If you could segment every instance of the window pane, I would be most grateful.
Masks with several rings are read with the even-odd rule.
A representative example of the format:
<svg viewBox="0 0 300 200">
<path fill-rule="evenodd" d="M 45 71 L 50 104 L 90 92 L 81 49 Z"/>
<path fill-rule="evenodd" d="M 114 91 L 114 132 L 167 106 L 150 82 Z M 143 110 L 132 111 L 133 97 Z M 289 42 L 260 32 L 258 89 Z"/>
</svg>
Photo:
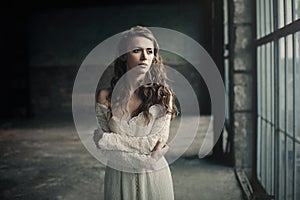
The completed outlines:
<svg viewBox="0 0 300 200">
<path fill-rule="evenodd" d="M 296 110 L 295 115 L 296 131 L 298 139 L 299 141 L 300 139 L 300 91 L 299 87 L 300 83 L 300 49 L 299 51 L 300 45 L 300 32 L 297 32 L 295 35 L 295 42 L 294 40 L 295 46 L 294 58 L 295 70 L 295 87 L 296 85 L 295 92 L 295 108 Z"/>
<path fill-rule="evenodd" d="M 285 150 L 285 137 L 283 133 L 281 132 L 279 132 L 279 166 L 279 198 L 277 199 L 285 199 L 285 162 L 286 164 L 285 155 L 286 155 Z"/>
<path fill-rule="evenodd" d="M 279 81 L 279 126 L 281 130 L 285 130 L 285 42 L 284 38 L 281 38 L 279 41 Z"/>
<path fill-rule="evenodd" d="M 300 144 L 298 143 L 296 143 L 296 188 L 299 188 L 300 188 Z M 298 189 L 296 191 L 296 199 L 300 199 L 300 190 Z"/>
<path fill-rule="evenodd" d="M 229 120 L 229 115 L 230 117 L 229 113 L 230 113 L 229 111 L 230 107 L 229 100 L 230 102 L 229 97 L 229 60 L 227 59 L 225 59 L 224 68 L 225 66 L 225 82 L 226 96 L 226 100 L 225 98 L 226 102 L 226 119 Z"/>
<path fill-rule="evenodd" d="M 282 0 L 278 0 L 278 28 L 280 28 L 284 26 L 284 1 Z"/>
<path fill-rule="evenodd" d="M 266 20 L 265 24 L 266 28 L 266 35 L 270 33 L 270 25 L 271 27 L 270 22 L 270 17 L 271 19 L 270 12 L 270 7 L 269 0 L 265 0 L 265 10 Z"/>
<path fill-rule="evenodd" d="M 229 43 L 228 38 L 229 40 L 228 31 L 228 22 L 229 24 L 228 19 L 229 12 L 228 9 L 228 0 L 224 0 L 223 2 L 224 2 L 223 6 L 223 10 L 224 14 L 223 12 L 224 22 L 224 44 L 228 44 Z M 225 51 L 228 51 L 227 47 L 226 49 L 225 47 Z"/>
<path fill-rule="evenodd" d="M 292 0 L 285 0 L 285 7 L 286 19 L 286 23 L 284 24 L 288 24 L 292 22 Z"/>
<path fill-rule="evenodd" d="M 272 183 L 271 185 L 272 169 L 271 171 L 272 163 L 272 157 L 271 157 L 273 149 L 272 150 L 271 141 L 272 141 L 271 134 L 271 127 L 269 123 L 267 123 L 267 127 L 266 131 L 267 137 L 266 145 L 267 153 L 267 157 L 266 176 L 267 180 L 266 181 L 266 186 L 267 184 L 266 190 L 268 194 L 271 194 L 272 190 L 271 187 Z"/>
<path fill-rule="evenodd" d="M 261 22 L 261 37 L 265 36 L 265 10 L 264 1 L 259 1 L 260 3 L 260 10 L 261 14 L 260 18 Z"/>
<path fill-rule="evenodd" d="M 286 175 L 287 181 L 287 199 L 293 199 L 293 182 L 294 178 L 293 174 L 294 164 L 294 156 L 293 147 L 293 143 L 292 139 L 291 139 L 287 137 L 287 177 Z"/>
<path fill-rule="evenodd" d="M 292 35 L 289 35 L 288 37 L 287 35 L 286 46 L 287 44 L 286 49 L 286 110 L 287 132 L 291 135 L 293 136 L 293 123 L 294 125 L 293 116 L 293 112 L 294 108 L 293 103 L 293 43 L 292 45 L 293 41 Z"/>
<path fill-rule="evenodd" d="M 269 0 L 270 2 L 270 22 L 271 32 L 275 31 L 274 30 L 274 22 L 273 18 L 274 20 L 273 15 L 273 0 Z"/>
<path fill-rule="evenodd" d="M 256 16 L 257 28 L 256 26 L 257 30 L 257 38 L 260 38 L 261 36 L 261 29 L 260 31 L 261 27 L 261 12 L 260 5 L 260 1 L 258 0 L 256 3 Z"/>
<path fill-rule="evenodd" d="M 259 116 L 261 116 L 261 79 L 262 81 L 261 76 L 261 49 L 262 48 L 258 47 L 257 52 L 257 107 L 258 105 L 257 111 Z"/>
<path fill-rule="evenodd" d="M 258 120 L 257 125 L 258 123 L 257 132 L 257 176 L 258 180 L 261 180 L 261 158 L 262 160 L 261 153 L 262 155 L 261 146 L 261 118 L 259 117 L 256 119 Z"/>
<path fill-rule="evenodd" d="M 226 116 L 225 116 L 227 121 L 229 122 L 229 112 L 230 108 L 229 101 L 230 103 L 229 96 L 229 80 L 230 82 L 229 75 L 229 59 L 224 59 L 224 71 L 225 81 L 226 99 L 225 98 L 226 104 L 225 105 Z M 226 0 L 224 0 L 223 8 L 224 14 L 223 13 L 224 21 L 224 47 L 229 44 L 229 37 L 228 32 L 229 34 L 228 25 L 228 1 Z M 224 55 L 222 56 L 227 57 L 229 56 L 229 50 L 228 48 L 224 48 Z"/>
<path fill-rule="evenodd" d="M 274 117 L 275 110 L 274 112 L 275 104 L 275 100 L 274 102 L 275 98 L 274 85 L 274 44 L 275 43 L 271 42 L 271 111 L 272 115 L 271 120 L 272 123 L 275 123 L 275 115 Z"/>
<path fill-rule="evenodd" d="M 265 185 L 266 181 L 266 127 L 265 129 L 266 125 L 266 124 L 264 120 L 262 120 L 262 127 L 261 131 L 262 129 L 261 140 L 261 153 L 262 151 L 261 157 L 262 155 L 261 164 L 261 182 L 263 187 L 266 188 L 266 183 Z"/>
<path fill-rule="evenodd" d="M 274 140 L 275 136 L 275 129 L 276 128 L 272 127 L 271 132 L 271 159 L 272 157 L 271 161 L 271 165 L 272 163 L 271 168 L 271 193 L 269 193 L 275 195 L 274 182 L 275 178 L 274 174 L 275 170 L 275 152 L 274 154 L 275 145 L 274 147 L 275 141 L 274 143 L 275 139 Z"/>
<path fill-rule="evenodd" d="M 266 80 L 265 75 L 266 75 L 265 68 L 265 46 L 263 45 L 261 49 L 261 73 L 262 71 L 261 76 L 261 95 L 262 99 L 261 97 L 262 103 L 261 101 L 262 113 L 262 117 L 265 118 L 266 118 L 266 107 L 265 103 L 267 102 L 265 102 L 266 96 L 266 92 L 265 88 L 266 90 L 265 84 Z"/>
<path fill-rule="evenodd" d="M 267 114 L 266 119 L 267 117 L 268 121 L 271 121 L 271 69 L 270 64 L 271 66 L 270 55 L 270 44 L 269 42 L 266 46 L 266 73 L 265 71 L 266 77 L 266 108 Z"/>
<path fill-rule="evenodd" d="M 296 20 L 300 18 L 300 0 L 294 0 L 294 20 Z"/>
</svg>

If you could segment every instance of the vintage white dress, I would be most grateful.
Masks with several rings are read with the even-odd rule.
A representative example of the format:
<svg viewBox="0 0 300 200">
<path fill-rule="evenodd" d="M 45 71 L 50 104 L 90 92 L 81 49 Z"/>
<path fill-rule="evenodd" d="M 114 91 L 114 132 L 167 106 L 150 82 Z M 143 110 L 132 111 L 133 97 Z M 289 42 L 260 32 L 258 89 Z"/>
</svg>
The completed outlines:
<svg viewBox="0 0 300 200">
<path fill-rule="evenodd" d="M 157 161 L 151 157 L 151 152 L 160 137 L 164 143 L 168 140 L 171 116 L 165 113 L 161 105 L 156 104 L 149 108 L 150 118 L 150 122 L 145 125 L 144 118 L 142 113 L 128 121 L 122 120 L 115 117 L 108 118 L 108 110 L 106 106 L 96 103 L 96 113 L 99 124 L 105 133 L 99 142 L 100 150 L 103 156 L 107 158 L 107 165 L 105 174 L 104 191 L 105 200 L 156 200 L 160 199 L 165 200 L 174 200 L 173 183 L 169 167 L 165 158 L 163 157 Z"/>
</svg>

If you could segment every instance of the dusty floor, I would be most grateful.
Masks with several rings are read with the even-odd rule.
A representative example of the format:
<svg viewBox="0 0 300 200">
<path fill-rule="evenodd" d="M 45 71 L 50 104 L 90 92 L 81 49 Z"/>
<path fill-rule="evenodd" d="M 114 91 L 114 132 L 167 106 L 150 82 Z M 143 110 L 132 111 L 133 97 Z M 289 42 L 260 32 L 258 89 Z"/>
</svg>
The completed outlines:
<svg viewBox="0 0 300 200">
<path fill-rule="evenodd" d="M 98 200 L 102 199 L 103 193 L 104 167 L 101 163 L 91 156 L 82 144 L 74 127 L 72 120 L 62 119 L 54 119 L 25 120 L 19 121 L 2 122 L 0 132 L 0 154 L 1 158 L 0 167 L 0 199 L 68 199 L 77 200 L 81 199 Z M 233 169 L 225 166 L 216 165 L 205 159 L 188 159 L 183 157 L 189 156 L 197 155 L 197 141 L 195 141 L 184 156 L 170 165 L 174 183 L 175 199 L 182 200 L 180 199 L 191 200 L 197 199 L 204 200 L 216 200 L 220 199 L 225 200 L 242 200 L 242 194 L 234 174 Z"/>
</svg>

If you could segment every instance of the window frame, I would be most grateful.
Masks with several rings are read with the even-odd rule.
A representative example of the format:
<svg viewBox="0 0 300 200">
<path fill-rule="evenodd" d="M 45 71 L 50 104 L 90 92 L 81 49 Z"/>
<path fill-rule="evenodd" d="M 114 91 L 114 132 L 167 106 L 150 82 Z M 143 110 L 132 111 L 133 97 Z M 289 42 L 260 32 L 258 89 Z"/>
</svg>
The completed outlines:
<svg viewBox="0 0 300 200">
<path fill-rule="evenodd" d="M 287 181 L 288 173 L 287 169 L 289 156 L 288 151 L 288 141 L 292 141 L 292 162 L 293 168 L 292 173 L 293 177 L 292 195 L 290 199 L 296 199 L 297 183 L 296 171 L 297 153 L 296 145 L 300 145 L 300 142 L 297 136 L 295 125 L 296 121 L 296 85 L 295 83 L 296 79 L 295 74 L 296 70 L 295 57 L 295 34 L 300 35 L 300 18 L 294 19 L 296 15 L 294 12 L 296 0 L 291 1 L 289 5 L 287 0 L 280 1 L 264 0 L 256 0 L 253 7 L 255 11 L 253 14 L 254 24 L 253 28 L 254 42 L 254 53 L 253 59 L 256 66 L 254 70 L 254 83 L 253 87 L 256 95 L 254 105 L 256 107 L 255 116 L 255 132 L 254 136 L 255 146 L 255 152 L 256 158 L 253 165 L 255 179 L 261 187 L 265 189 L 269 195 L 274 195 L 275 199 L 279 199 L 280 191 L 279 186 L 281 185 L 280 180 L 280 153 L 279 151 L 281 147 L 280 142 L 281 136 L 284 136 L 284 150 L 285 154 L 284 171 L 284 198 L 286 198 L 289 187 Z M 280 49 L 279 42 L 284 37 L 285 50 L 284 48 L 284 68 L 287 68 L 287 64 L 291 63 L 292 69 L 292 95 L 291 99 L 292 103 L 293 111 L 291 119 L 293 129 L 292 134 L 288 133 L 287 112 L 287 99 L 288 99 L 286 91 L 288 87 L 287 82 L 287 70 L 285 70 L 284 80 L 285 80 L 284 90 L 285 94 L 284 105 L 285 127 L 283 131 L 279 126 L 280 106 L 280 100 L 279 91 L 280 87 L 279 70 L 280 65 L 279 58 L 279 53 Z M 264 180 L 262 160 L 257 160 L 263 157 L 260 155 L 267 152 L 262 152 L 262 147 L 267 146 L 262 144 L 264 135 L 263 134 L 264 123 L 272 125 L 268 128 L 264 128 L 271 130 L 271 141 L 269 141 L 270 146 L 274 151 L 272 164 L 274 165 L 270 173 L 274 175 L 274 179 L 269 179 L 271 188 L 268 188 L 268 180 Z M 267 78 L 263 79 L 263 71 L 261 67 L 264 60 L 263 56 L 258 54 L 267 53 L 260 48 L 268 45 L 272 47 L 269 52 L 274 52 L 270 57 L 271 67 L 267 68 L 271 70 L 271 74 L 274 73 L 272 82 L 272 74 L 270 80 L 272 85 L 270 93 L 265 92 L 265 96 L 271 93 L 270 97 L 262 99 L 263 91 L 266 87 L 260 89 L 263 80 L 267 85 Z M 270 5 L 269 12 L 271 19 L 270 21 L 269 34 L 266 27 L 261 26 L 266 18 L 267 12 L 263 12 L 267 5 Z M 292 59 L 288 61 L 287 51 L 289 38 L 292 38 Z M 271 116 L 263 117 L 264 109 L 258 110 L 271 103 Z M 287 10 L 287 5 L 291 6 L 291 20 L 287 21 L 285 13 Z M 283 15 L 283 26 L 279 25 L 279 21 Z M 283 13 L 277 11 L 281 8 Z M 263 8 L 259 6 L 264 4 Z M 259 16 L 263 13 L 263 17 Z M 272 62 L 272 56 L 274 60 Z"/>
</svg>

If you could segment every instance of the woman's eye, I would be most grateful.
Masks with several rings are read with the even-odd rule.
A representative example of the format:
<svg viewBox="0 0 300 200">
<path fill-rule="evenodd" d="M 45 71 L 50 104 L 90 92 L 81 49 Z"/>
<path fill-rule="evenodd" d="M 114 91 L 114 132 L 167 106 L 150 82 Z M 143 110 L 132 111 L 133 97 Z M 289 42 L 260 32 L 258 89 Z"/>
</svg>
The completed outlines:
<svg viewBox="0 0 300 200">
<path fill-rule="evenodd" d="M 148 49 L 147 52 L 148 54 L 152 54 L 153 53 L 152 49 Z"/>
<path fill-rule="evenodd" d="M 140 51 L 140 49 L 135 49 L 134 48 L 133 53 L 139 53 Z"/>
</svg>

